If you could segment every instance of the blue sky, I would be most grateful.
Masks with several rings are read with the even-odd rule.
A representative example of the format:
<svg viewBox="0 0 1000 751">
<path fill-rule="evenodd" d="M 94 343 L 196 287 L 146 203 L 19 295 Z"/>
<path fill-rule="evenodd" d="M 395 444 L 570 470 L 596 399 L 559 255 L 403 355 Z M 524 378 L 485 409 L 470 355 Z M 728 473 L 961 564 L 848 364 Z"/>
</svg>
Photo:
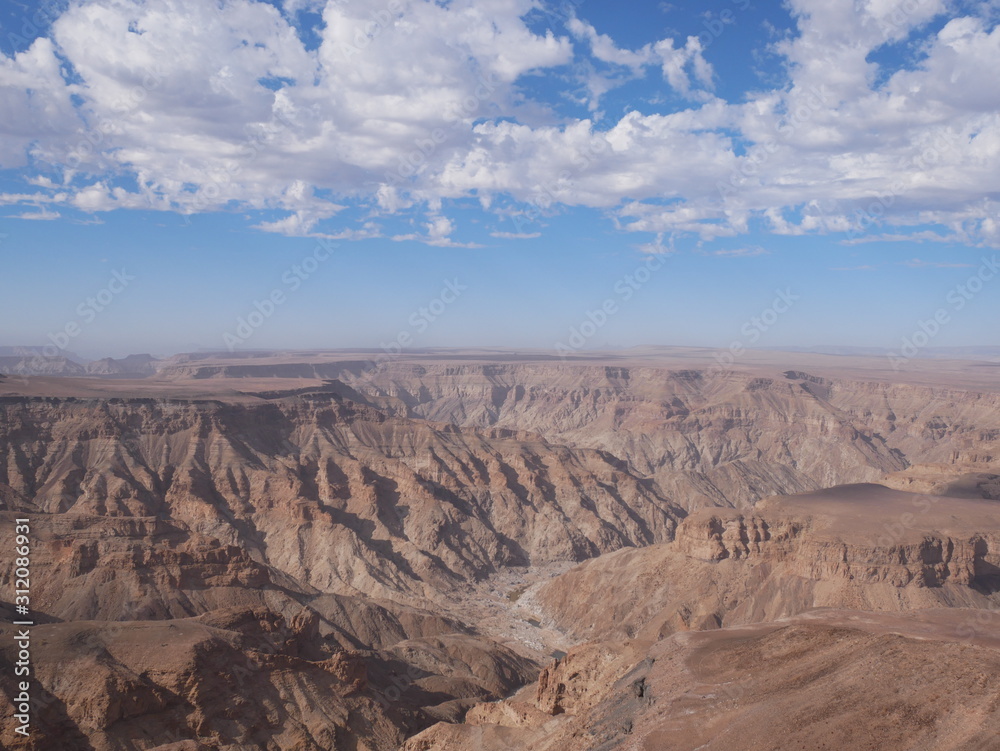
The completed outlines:
<svg viewBox="0 0 1000 751">
<path fill-rule="evenodd" d="M 716 0 L 697 5 L 605 2 L 455 1 L 226 2 L 94 0 L 40 6 L 0 1 L 0 256 L 3 262 L 0 344 L 56 344 L 88 356 L 146 351 L 162 354 L 199 348 L 378 347 L 402 338 L 407 346 L 615 347 L 654 344 L 728 346 L 855 345 L 895 349 L 944 310 L 928 346 L 999 345 L 1000 274 L 992 271 L 1000 239 L 1000 118 L 998 2 L 792 0 L 788 3 Z"/>
</svg>

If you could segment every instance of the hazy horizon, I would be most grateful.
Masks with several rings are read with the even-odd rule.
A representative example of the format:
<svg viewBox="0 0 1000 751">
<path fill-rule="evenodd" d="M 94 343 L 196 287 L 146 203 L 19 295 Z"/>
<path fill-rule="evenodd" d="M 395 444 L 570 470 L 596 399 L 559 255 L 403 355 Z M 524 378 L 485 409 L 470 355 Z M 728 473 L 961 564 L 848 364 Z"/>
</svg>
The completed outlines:
<svg viewBox="0 0 1000 751">
<path fill-rule="evenodd" d="M 63 357 L 74 362 L 85 364 L 105 359 L 122 360 L 127 358 L 149 356 L 157 360 L 165 360 L 182 356 L 203 356 L 240 357 L 289 353 L 302 354 L 337 354 L 344 353 L 372 355 L 373 359 L 409 356 L 470 353 L 496 353 L 498 357 L 515 354 L 562 359 L 559 352 L 546 347 L 521 347 L 497 345 L 474 345 L 439 347 L 360 347 L 330 348 L 318 347 L 238 348 L 230 352 L 225 348 L 205 348 L 171 351 L 131 350 L 93 352 L 61 350 L 54 354 L 50 345 L 14 345 L 0 344 L 0 357 L 18 357 L 30 352 L 27 360 Z M 882 358 L 898 351 L 890 348 L 843 345 L 747 347 L 746 352 L 764 352 Z M 689 350 L 693 352 L 703 351 L 716 361 L 728 363 L 729 348 L 703 345 L 639 344 L 629 346 L 583 347 L 573 351 L 572 355 L 581 356 L 617 353 L 625 354 L 659 350 Z M 1000 360 L 1000 345 L 971 345 L 952 347 L 917 347 L 907 359 Z"/>
</svg>

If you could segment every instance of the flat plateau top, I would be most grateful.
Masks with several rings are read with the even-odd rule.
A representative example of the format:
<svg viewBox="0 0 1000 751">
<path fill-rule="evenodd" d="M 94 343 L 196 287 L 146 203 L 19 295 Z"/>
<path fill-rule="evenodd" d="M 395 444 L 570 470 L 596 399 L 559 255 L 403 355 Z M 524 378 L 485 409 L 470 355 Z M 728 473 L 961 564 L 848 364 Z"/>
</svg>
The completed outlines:
<svg viewBox="0 0 1000 751">
<path fill-rule="evenodd" d="M 927 495 L 894 490 L 879 484 L 868 483 L 838 486 L 807 493 L 765 498 L 756 505 L 753 512 L 766 519 L 781 517 L 799 520 L 808 525 L 813 539 L 835 541 L 849 540 L 855 545 L 866 539 L 874 547 L 885 547 L 915 540 L 920 541 L 931 535 L 943 535 L 956 539 L 971 539 L 983 534 L 996 534 L 1000 529 L 1000 501 L 995 500 Z M 747 512 L 733 509 L 704 509 L 694 513 L 726 517 L 743 515 Z"/>
<path fill-rule="evenodd" d="M 913 359 L 896 369 L 886 356 L 837 355 L 748 349 L 730 363 L 724 350 L 677 347 L 650 347 L 602 352 L 576 352 L 562 358 L 550 350 L 455 349 L 406 351 L 393 356 L 373 350 L 304 351 L 230 353 L 202 353 L 173 356 L 162 362 L 159 374 L 147 377 L 0 376 L 0 396 L 110 398 L 216 399 L 226 401 L 253 401 L 256 393 L 321 387 L 329 376 L 311 369 L 341 365 L 355 375 L 389 370 L 400 365 L 438 367 L 526 366 L 537 369 L 621 368 L 719 372 L 723 370 L 755 377 L 780 377 L 789 370 L 825 379 L 903 384 L 982 392 L 1000 392 L 1000 360 Z"/>
</svg>

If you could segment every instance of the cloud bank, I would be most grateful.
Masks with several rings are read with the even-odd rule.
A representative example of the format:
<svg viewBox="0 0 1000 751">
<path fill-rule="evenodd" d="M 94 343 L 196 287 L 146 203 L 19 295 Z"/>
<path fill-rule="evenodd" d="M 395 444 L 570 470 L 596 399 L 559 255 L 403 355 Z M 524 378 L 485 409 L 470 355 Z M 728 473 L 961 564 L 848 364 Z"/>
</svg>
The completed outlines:
<svg viewBox="0 0 1000 751">
<path fill-rule="evenodd" d="M 0 61 L 0 166 L 20 178 L 24 188 L 0 196 L 21 218 L 48 219 L 72 210 L 95 214 L 116 209 L 250 213 L 260 231 L 352 239 L 382 236 L 443 246 L 458 245 L 459 213 L 473 206 L 492 222 L 482 235 L 509 240 L 538 236 L 541 216 L 568 206 L 600 210 L 623 232 L 644 233 L 645 249 L 670 248 L 674 238 L 690 236 L 705 242 L 758 229 L 785 235 L 843 233 L 848 242 L 913 239 L 1000 246 L 1000 90 L 994 81 L 1000 60 L 1000 30 L 990 20 L 989 3 L 959 11 L 940 0 L 790 0 L 794 28 L 771 48 L 781 62 L 781 86 L 746 92 L 739 102 L 718 97 L 711 52 L 698 37 L 665 38 L 635 50 L 624 48 L 580 16 L 553 14 L 533 0 L 457 0 L 444 4 L 422 0 L 286 2 L 283 7 L 247 0 L 96 1 L 71 3 L 46 33 Z M 611 122 L 599 111 L 608 92 L 634 80 L 669 93 L 676 105 L 661 113 L 640 105 Z M 874 53 L 901 44 L 912 51 L 894 71 L 873 61 Z M 573 96 L 590 115 L 565 115 L 563 96 Z"/>
</svg>

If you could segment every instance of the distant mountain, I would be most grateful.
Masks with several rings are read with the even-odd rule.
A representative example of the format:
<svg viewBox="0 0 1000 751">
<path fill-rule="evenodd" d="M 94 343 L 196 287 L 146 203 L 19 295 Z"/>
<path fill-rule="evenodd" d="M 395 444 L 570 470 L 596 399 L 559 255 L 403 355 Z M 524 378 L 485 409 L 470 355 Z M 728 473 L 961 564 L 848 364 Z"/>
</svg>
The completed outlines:
<svg viewBox="0 0 1000 751">
<path fill-rule="evenodd" d="M 131 375 L 153 375 L 156 371 L 156 364 L 161 361 L 148 354 L 134 354 L 118 359 L 108 357 L 91 362 L 86 365 L 86 372 L 91 375 L 108 376 Z"/>
<path fill-rule="evenodd" d="M 0 348 L 0 373 L 11 375 L 34 376 L 40 375 L 59 376 L 103 376 L 108 377 L 137 376 L 141 377 L 154 374 L 160 360 L 148 354 L 134 354 L 123 358 L 115 359 L 110 357 L 88 362 L 71 353 L 63 351 L 56 355 L 46 354 L 46 348 L 40 347 L 6 346 Z"/>
<path fill-rule="evenodd" d="M 0 373 L 11 375 L 49 375 L 72 376 L 85 375 L 86 371 L 83 366 L 63 356 L 47 357 L 39 353 L 18 355 L 0 356 Z"/>
<path fill-rule="evenodd" d="M 46 356 L 46 351 L 51 352 L 51 346 L 33 346 L 17 345 L 15 346 L 0 346 L 0 357 L 42 357 Z M 63 357 L 75 363 L 82 365 L 86 364 L 87 360 L 76 353 L 66 350 L 60 350 L 55 357 Z"/>
<path fill-rule="evenodd" d="M 921 349 L 917 352 L 916 357 L 931 359 L 967 359 L 972 360 L 1000 358 L 1000 346 L 969 346 L 965 347 L 929 347 Z M 894 349 L 877 347 L 819 345 L 817 346 L 797 346 L 771 347 L 765 348 L 772 351 L 808 353 L 847 356 L 886 356 L 892 352 L 898 352 L 899 348 Z"/>
</svg>

